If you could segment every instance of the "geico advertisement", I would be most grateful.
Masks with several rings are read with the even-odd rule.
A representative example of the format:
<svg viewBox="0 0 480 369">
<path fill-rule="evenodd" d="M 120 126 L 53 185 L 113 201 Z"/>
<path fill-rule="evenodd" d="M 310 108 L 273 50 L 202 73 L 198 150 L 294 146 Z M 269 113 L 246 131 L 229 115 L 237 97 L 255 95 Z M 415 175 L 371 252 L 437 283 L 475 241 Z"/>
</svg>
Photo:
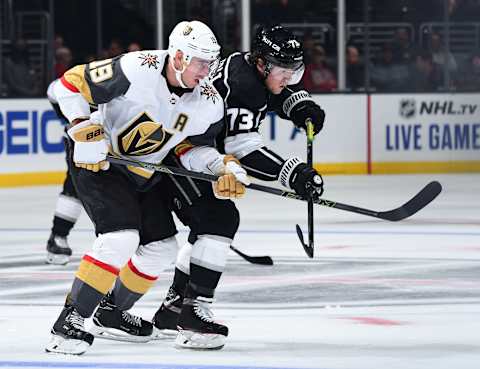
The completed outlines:
<svg viewBox="0 0 480 369">
<path fill-rule="evenodd" d="M 0 173 L 36 172 L 41 171 L 58 171 L 65 168 L 64 158 L 63 127 L 46 99 L 0 99 Z"/>
<path fill-rule="evenodd" d="M 480 99 L 478 94 L 458 94 L 414 95 L 371 95 L 372 122 L 372 162 L 389 161 L 451 161 L 480 160 Z"/>
<path fill-rule="evenodd" d="M 334 94 L 330 95 L 316 95 L 312 98 L 326 111 L 326 118 L 323 130 L 315 137 L 314 146 L 314 162 L 321 163 L 335 163 L 366 162 L 367 158 L 366 100 L 366 95 L 349 95 Z M 293 156 L 306 157 L 306 136 L 303 130 L 297 130 L 290 121 L 286 121 L 272 113 L 267 115 L 260 129 L 262 133 L 266 146 L 286 158 Z"/>
<path fill-rule="evenodd" d="M 0 101 L 0 173 L 7 173 L 41 171 L 56 171 L 65 169 L 64 157 L 63 134 L 63 127 L 46 99 L 5 99 Z M 315 95 L 314 99 L 326 112 L 326 119 L 324 128 L 314 141 L 314 162 L 332 163 L 366 162 L 366 97 L 362 95 Z M 283 120 L 274 113 L 268 113 L 261 127 L 261 131 L 266 145 L 284 157 L 299 156 L 304 159 L 306 155 L 306 137 L 304 131 L 296 129 L 291 122 Z"/>
</svg>

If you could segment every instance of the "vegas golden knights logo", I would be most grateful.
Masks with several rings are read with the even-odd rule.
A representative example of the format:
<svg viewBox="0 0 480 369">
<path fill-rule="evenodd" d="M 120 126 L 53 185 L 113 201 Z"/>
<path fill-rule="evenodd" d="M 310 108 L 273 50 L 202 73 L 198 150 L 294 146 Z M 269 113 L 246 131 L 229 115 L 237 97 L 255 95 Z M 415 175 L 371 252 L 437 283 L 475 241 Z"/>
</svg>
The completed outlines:
<svg viewBox="0 0 480 369">
<path fill-rule="evenodd" d="M 118 137 L 118 145 L 120 153 L 124 155 L 134 155 L 138 156 L 151 154 L 160 150 L 169 140 L 173 135 L 162 128 L 162 125 L 153 121 L 146 113 L 142 113 L 139 117 L 134 120 Z"/>
<path fill-rule="evenodd" d="M 184 28 L 183 33 L 183 35 L 186 36 L 188 36 L 191 32 L 193 30 L 191 26 L 189 25 L 188 25 Z"/>
</svg>

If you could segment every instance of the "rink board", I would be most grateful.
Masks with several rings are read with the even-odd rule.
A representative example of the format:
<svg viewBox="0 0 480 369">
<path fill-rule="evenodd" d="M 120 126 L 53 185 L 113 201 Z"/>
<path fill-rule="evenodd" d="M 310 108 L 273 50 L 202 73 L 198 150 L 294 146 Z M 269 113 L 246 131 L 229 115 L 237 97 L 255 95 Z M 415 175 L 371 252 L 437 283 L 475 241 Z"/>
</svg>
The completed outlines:
<svg viewBox="0 0 480 369">
<path fill-rule="evenodd" d="M 314 142 L 314 161 L 317 168 L 324 174 L 363 174 L 457 172 L 480 172 L 480 121 L 479 94 L 330 94 L 313 96 L 315 100 L 325 109 L 327 116 L 324 129 Z M 62 137 L 63 127 L 46 99 L 1 99 L 0 104 L 0 186 L 13 186 L 60 183 L 64 177 L 65 165 Z M 267 146 L 285 157 L 296 156 L 305 157 L 306 147 L 305 135 L 290 124 L 272 113 L 267 115 L 261 129 Z"/>
</svg>

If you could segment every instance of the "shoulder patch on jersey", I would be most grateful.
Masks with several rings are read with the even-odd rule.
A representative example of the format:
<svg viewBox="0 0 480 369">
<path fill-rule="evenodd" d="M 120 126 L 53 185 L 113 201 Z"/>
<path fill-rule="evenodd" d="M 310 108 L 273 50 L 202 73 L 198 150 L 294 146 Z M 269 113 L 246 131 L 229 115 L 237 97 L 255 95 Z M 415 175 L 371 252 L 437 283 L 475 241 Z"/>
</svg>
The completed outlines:
<svg viewBox="0 0 480 369">
<path fill-rule="evenodd" d="M 218 94 L 216 90 L 213 86 L 207 84 L 203 84 L 201 85 L 200 86 L 200 94 L 207 97 L 206 98 L 207 100 L 211 100 L 215 105 L 216 102 L 219 98 Z"/>
<path fill-rule="evenodd" d="M 141 53 L 139 57 L 138 58 L 142 60 L 140 66 L 142 66 L 146 65 L 148 68 L 153 67 L 156 69 L 158 69 L 158 64 L 159 66 L 160 62 L 158 59 L 158 55 L 156 55 L 148 53 Z"/>
</svg>

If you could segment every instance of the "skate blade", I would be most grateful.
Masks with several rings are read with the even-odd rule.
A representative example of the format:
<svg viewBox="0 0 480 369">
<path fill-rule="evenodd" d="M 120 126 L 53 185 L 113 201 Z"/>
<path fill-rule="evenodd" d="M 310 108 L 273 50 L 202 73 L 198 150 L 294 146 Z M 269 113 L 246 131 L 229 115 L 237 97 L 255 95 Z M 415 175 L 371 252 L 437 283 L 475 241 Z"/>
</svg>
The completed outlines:
<svg viewBox="0 0 480 369">
<path fill-rule="evenodd" d="M 46 263 L 48 264 L 57 265 L 66 265 L 70 261 L 70 257 L 68 255 L 56 254 L 51 253 L 47 253 Z"/>
<path fill-rule="evenodd" d="M 97 325 L 92 325 L 91 329 L 88 331 L 96 337 L 102 339 L 118 341 L 126 342 L 141 343 L 145 343 L 151 340 L 151 335 L 147 336 L 137 336 L 126 333 L 117 329 L 95 326 Z"/>
<path fill-rule="evenodd" d="M 71 355 L 81 355 L 86 352 L 90 345 L 89 343 L 81 340 L 69 339 L 64 338 L 56 335 L 52 335 L 51 339 L 45 348 L 45 352 L 51 353 Z"/>
<path fill-rule="evenodd" d="M 153 330 L 151 337 L 152 340 L 161 340 L 174 339 L 178 333 L 178 331 L 177 330 L 165 329 L 158 329 L 154 325 Z"/>
<path fill-rule="evenodd" d="M 185 349 L 204 350 L 217 350 L 221 349 L 225 345 L 226 337 L 222 335 L 216 334 L 203 334 L 201 333 L 183 330 L 180 330 L 177 335 L 174 346 L 177 348 Z"/>
</svg>

